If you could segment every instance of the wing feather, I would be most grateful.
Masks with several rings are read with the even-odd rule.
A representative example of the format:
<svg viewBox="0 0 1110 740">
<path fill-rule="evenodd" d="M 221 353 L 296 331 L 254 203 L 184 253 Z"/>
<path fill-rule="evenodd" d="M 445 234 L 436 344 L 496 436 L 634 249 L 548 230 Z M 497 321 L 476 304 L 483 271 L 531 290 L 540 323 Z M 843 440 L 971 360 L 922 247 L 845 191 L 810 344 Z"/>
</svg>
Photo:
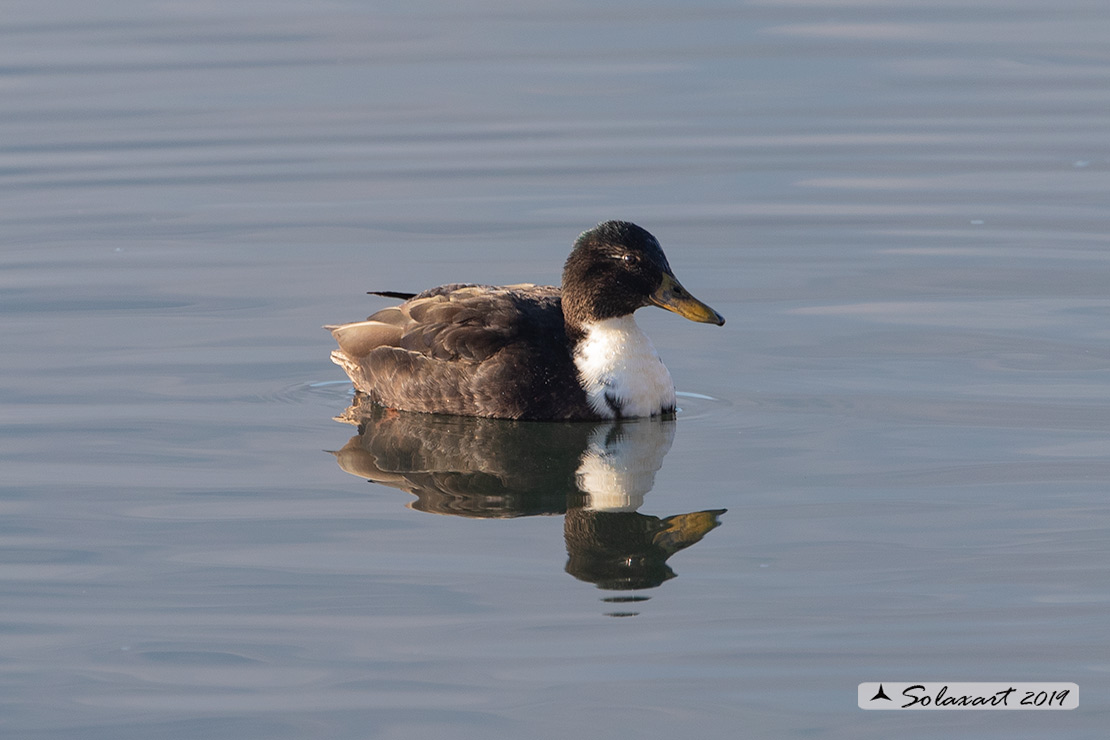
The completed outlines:
<svg viewBox="0 0 1110 740">
<path fill-rule="evenodd" d="M 577 379 L 564 326 L 558 288 L 526 284 L 504 287 L 458 284 L 429 289 L 400 305 L 383 309 L 364 321 L 330 328 L 341 348 L 332 358 L 347 371 L 358 388 L 383 405 L 414 411 L 517 418 L 579 418 L 578 394 L 587 414 L 589 410 Z"/>
</svg>

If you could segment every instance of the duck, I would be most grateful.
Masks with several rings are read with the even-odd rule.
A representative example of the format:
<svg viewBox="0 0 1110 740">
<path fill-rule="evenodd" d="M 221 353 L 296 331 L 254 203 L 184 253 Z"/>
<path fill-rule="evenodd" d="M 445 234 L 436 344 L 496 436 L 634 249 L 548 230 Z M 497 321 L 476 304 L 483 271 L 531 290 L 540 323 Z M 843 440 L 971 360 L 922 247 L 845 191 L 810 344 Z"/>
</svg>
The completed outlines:
<svg viewBox="0 0 1110 740">
<path fill-rule="evenodd" d="M 594 421 L 675 415 L 676 395 L 673 381 L 653 345 L 632 316 L 641 307 L 657 306 L 696 322 L 724 325 L 724 317 L 688 292 L 676 278 L 657 239 L 641 227 L 627 221 L 606 221 L 578 236 L 565 263 L 560 287 L 526 283 L 502 286 L 454 283 L 415 293 L 371 290 L 370 294 L 403 300 L 358 322 L 326 326 L 339 345 L 330 358 L 346 372 L 356 388 L 378 406 L 400 411 L 534 421 Z"/>
</svg>

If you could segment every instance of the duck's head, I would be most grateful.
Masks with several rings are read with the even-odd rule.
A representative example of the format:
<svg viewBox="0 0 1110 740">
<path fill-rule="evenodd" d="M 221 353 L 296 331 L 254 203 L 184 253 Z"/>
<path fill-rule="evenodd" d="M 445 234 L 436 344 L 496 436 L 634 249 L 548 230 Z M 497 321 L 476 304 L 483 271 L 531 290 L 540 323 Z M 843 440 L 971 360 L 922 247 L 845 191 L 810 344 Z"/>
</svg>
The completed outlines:
<svg viewBox="0 0 1110 740">
<path fill-rule="evenodd" d="M 629 222 L 607 221 L 581 234 L 565 264 L 561 287 L 563 308 L 568 325 L 582 326 L 602 320 L 627 316 L 643 306 L 654 305 L 667 309 L 693 321 L 723 325 L 725 318 L 687 292 L 675 277 L 657 240 L 646 230 Z"/>
</svg>

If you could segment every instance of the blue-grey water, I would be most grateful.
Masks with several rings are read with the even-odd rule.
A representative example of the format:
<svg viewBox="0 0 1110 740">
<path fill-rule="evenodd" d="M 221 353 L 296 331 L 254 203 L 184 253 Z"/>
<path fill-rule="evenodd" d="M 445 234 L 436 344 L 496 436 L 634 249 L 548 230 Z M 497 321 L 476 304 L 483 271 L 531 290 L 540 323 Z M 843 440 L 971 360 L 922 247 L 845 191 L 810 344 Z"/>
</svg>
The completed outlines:
<svg viewBox="0 0 1110 740">
<path fill-rule="evenodd" d="M 1110 22 L 1104 0 L 640 2 L 97 2 L 8 0 L 0 17 L 0 736 L 32 740 L 399 738 L 1104 738 L 1110 715 Z M 682 392 L 678 421 L 571 432 L 380 417 L 355 427 L 341 419 L 352 397 L 322 324 L 358 319 L 388 303 L 366 290 L 415 290 L 450 281 L 553 283 L 578 232 L 607 218 L 633 219 L 660 238 L 683 284 L 729 319 L 721 329 L 648 308 L 639 314 Z M 1075 681 L 1081 706 L 1069 712 L 864 712 L 855 705 L 860 681 Z"/>
</svg>

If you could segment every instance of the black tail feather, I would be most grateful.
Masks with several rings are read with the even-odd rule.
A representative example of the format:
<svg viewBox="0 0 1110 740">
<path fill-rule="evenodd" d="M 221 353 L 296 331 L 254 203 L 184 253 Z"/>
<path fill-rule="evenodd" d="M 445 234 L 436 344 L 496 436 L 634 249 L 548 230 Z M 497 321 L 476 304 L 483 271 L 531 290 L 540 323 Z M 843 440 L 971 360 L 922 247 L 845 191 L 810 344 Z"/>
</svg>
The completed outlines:
<svg viewBox="0 0 1110 740">
<path fill-rule="evenodd" d="M 416 296 L 416 293 L 412 293 L 393 291 L 368 291 L 368 294 L 373 295 L 404 300 L 408 300 Z"/>
</svg>

